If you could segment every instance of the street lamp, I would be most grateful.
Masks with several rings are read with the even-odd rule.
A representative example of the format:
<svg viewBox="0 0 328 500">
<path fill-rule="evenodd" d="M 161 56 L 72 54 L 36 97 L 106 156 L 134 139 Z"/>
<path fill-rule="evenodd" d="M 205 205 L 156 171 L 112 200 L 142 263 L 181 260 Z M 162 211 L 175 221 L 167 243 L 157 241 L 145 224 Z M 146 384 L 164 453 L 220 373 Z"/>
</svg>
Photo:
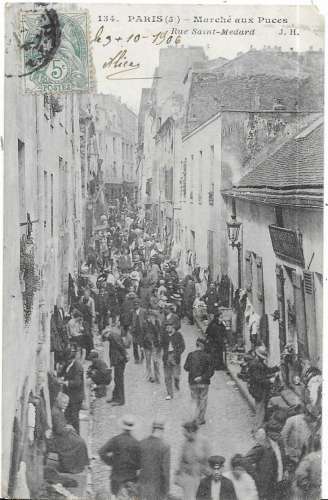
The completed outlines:
<svg viewBox="0 0 328 500">
<path fill-rule="evenodd" d="M 240 290 L 241 286 L 241 243 L 239 240 L 239 235 L 240 231 L 241 223 L 236 221 L 236 215 L 232 215 L 231 220 L 227 222 L 227 233 L 229 242 L 231 247 L 233 248 L 237 248 L 238 254 L 238 287 Z"/>
</svg>

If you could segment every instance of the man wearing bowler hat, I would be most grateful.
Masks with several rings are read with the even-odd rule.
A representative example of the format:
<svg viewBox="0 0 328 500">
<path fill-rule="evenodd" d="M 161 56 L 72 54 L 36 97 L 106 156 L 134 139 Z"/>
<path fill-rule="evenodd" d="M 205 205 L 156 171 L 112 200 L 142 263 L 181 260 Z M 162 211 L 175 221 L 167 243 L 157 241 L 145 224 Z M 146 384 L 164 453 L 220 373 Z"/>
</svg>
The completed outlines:
<svg viewBox="0 0 328 500">
<path fill-rule="evenodd" d="M 131 415 L 124 415 L 121 422 L 122 433 L 107 441 L 98 452 L 101 459 L 112 468 L 111 475 L 111 494 L 116 495 L 129 483 L 137 483 L 137 473 L 140 468 L 140 446 L 138 441 L 132 436 L 132 432 L 135 426 L 135 418 Z"/>
<path fill-rule="evenodd" d="M 222 475 L 223 466 L 225 462 L 225 458 L 218 455 L 209 457 L 208 461 L 212 475 L 201 480 L 199 486 L 197 493 L 197 500 L 237 500 L 236 493 L 232 481 Z"/>
<path fill-rule="evenodd" d="M 170 447 L 163 441 L 164 427 L 164 421 L 160 419 L 154 419 L 152 426 L 152 434 L 140 442 L 140 473 L 139 477 L 140 495 L 140 500 L 166 500 L 169 493 L 170 481 Z"/>
</svg>

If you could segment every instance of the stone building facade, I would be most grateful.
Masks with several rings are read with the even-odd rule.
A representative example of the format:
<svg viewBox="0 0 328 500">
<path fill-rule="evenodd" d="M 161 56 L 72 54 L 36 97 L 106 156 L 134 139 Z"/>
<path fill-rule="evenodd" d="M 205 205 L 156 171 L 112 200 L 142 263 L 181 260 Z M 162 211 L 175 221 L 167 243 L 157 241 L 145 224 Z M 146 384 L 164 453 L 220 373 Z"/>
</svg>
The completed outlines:
<svg viewBox="0 0 328 500">
<path fill-rule="evenodd" d="M 47 375 L 52 366 L 50 350 L 50 319 L 55 305 L 63 306 L 67 305 L 68 276 L 77 273 L 81 262 L 83 203 L 80 150 L 79 101 L 75 95 L 49 96 L 23 95 L 19 79 L 14 77 L 5 79 L 5 114 L 11 118 L 6 122 L 5 135 L 4 205 L 7 209 L 4 224 L 3 317 L 2 355 L 3 397 L 4 403 L 2 415 L 2 497 L 15 495 L 17 473 L 21 463 L 25 461 L 27 483 L 32 497 L 36 497 L 42 480 L 44 448 L 44 429 L 33 428 L 33 415 L 40 417 L 41 412 L 51 427 L 49 396 Z M 8 15 L 6 42 L 6 72 L 16 75 L 16 45 Z M 15 16 L 15 8 L 9 14 Z"/>
<path fill-rule="evenodd" d="M 295 352 L 304 360 L 309 360 L 312 365 L 321 368 L 323 301 L 323 176 L 324 169 L 323 150 L 323 121 L 321 117 L 298 131 L 274 152 L 269 155 L 232 187 L 222 192 L 226 205 L 226 213 L 234 213 L 241 226 L 239 239 L 241 243 L 242 287 L 246 291 L 248 303 L 261 322 L 258 333 L 268 348 L 272 365 L 279 363 L 281 353 L 287 344 L 292 345 Z M 233 283 L 237 284 L 238 264 L 236 250 L 228 248 L 228 267 Z M 246 346 L 250 347 L 249 330 L 245 324 L 244 339 Z"/>
<path fill-rule="evenodd" d="M 136 196 L 136 158 L 137 136 L 137 117 L 134 112 L 121 102 L 121 99 L 112 95 L 94 95 L 96 107 L 96 125 L 98 132 L 101 150 L 103 151 L 103 162 L 102 169 L 103 173 L 104 193 L 108 202 L 112 201 L 125 195 L 134 200 Z"/>
<path fill-rule="evenodd" d="M 290 271 L 284 263 L 277 261 L 268 232 L 268 225 L 274 225 L 274 207 L 260 204 L 255 195 L 249 200 L 246 195 L 247 187 L 239 188 L 239 182 L 253 172 L 260 177 L 259 166 L 286 146 L 292 138 L 315 126 L 320 117 L 323 104 L 323 53 L 310 50 L 303 53 L 283 52 L 277 47 L 256 51 L 251 49 L 232 60 L 208 61 L 205 56 L 193 61 L 186 70 L 182 81 L 174 77 L 168 89 L 158 90 L 166 81 L 156 79 L 147 98 L 147 106 L 142 115 L 142 135 L 138 142 L 142 144 L 141 203 L 151 213 L 155 228 L 164 236 L 163 229 L 170 227 L 170 236 L 173 240 L 171 256 L 178 260 L 180 268 L 184 273 L 199 269 L 212 279 L 229 281 L 230 306 L 233 302 L 233 291 L 246 284 L 249 274 L 249 261 L 243 252 L 238 268 L 237 252 L 230 247 L 227 235 L 227 223 L 236 208 L 242 223 L 240 234 L 243 251 L 253 253 L 252 268 L 254 287 L 252 301 L 257 314 L 262 314 L 264 300 L 269 324 L 269 345 L 271 361 L 276 363 L 286 342 L 294 342 L 295 349 L 306 353 L 312 363 L 319 365 L 322 300 L 322 221 L 321 206 L 305 210 L 308 203 L 304 198 L 304 206 L 288 209 L 287 197 L 281 196 L 277 203 L 287 228 L 296 234 L 300 230 L 303 236 L 304 260 L 311 262 L 312 246 L 317 249 L 312 260 L 313 274 L 307 276 L 299 264 Z M 305 313 L 313 322 L 308 328 L 308 348 L 303 347 L 292 332 L 293 306 L 300 308 L 300 293 L 292 291 L 296 289 L 304 291 Z M 285 334 L 278 322 L 271 320 L 276 309 L 285 318 Z M 286 283 L 285 310 L 277 299 L 282 283 Z M 255 287 L 262 284 L 262 265 L 267 284 L 276 281 L 276 286 L 267 285 L 265 293 Z M 312 289 L 316 291 L 315 305 L 310 312 L 308 298 Z M 174 73 L 174 60 L 172 56 L 165 71 Z M 162 57 L 175 54 L 163 48 Z M 228 204 L 226 192 L 234 192 Z M 163 74 L 160 66 L 156 69 L 155 76 Z M 267 233 L 267 238 L 261 238 L 260 231 Z M 302 168 L 302 158 L 298 158 L 300 172 Z M 242 329 L 246 346 L 246 331 Z M 274 275 L 275 265 L 280 274 Z M 169 179 L 169 197 L 166 183 Z M 290 160 L 285 158 L 285 168 Z M 234 195 L 235 201 L 232 207 L 231 200 Z M 259 190 L 255 184 L 252 191 Z M 244 237 L 248 247 L 244 247 Z"/>
<path fill-rule="evenodd" d="M 207 60 L 203 47 L 169 47 L 159 51 L 159 64 L 155 71 L 155 77 L 150 91 L 143 89 L 143 96 L 141 101 L 138 128 L 138 147 L 139 155 L 142 160 L 139 165 L 140 193 L 140 207 L 143 213 L 151 214 L 154 225 L 160 227 L 160 232 L 162 236 L 168 235 L 173 236 L 173 212 L 176 208 L 175 203 L 178 198 L 178 179 L 177 160 L 181 146 L 181 136 L 183 127 L 185 108 L 188 97 L 189 82 L 186 76 L 191 69 L 203 67 Z M 161 178 L 165 182 L 170 175 L 175 178 L 173 182 L 171 199 L 161 202 L 159 197 Z M 172 170 L 172 174 L 164 173 L 168 171 L 166 142 L 171 129 L 173 141 L 170 163 Z M 165 158 L 158 153 L 165 151 Z"/>
</svg>

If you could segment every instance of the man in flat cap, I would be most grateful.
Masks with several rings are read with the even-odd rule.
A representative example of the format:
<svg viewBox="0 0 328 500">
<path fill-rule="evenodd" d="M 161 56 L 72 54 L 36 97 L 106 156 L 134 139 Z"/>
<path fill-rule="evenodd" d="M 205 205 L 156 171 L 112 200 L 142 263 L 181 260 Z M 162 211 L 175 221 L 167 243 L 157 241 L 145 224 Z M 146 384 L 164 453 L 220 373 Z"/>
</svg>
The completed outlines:
<svg viewBox="0 0 328 500">
<path fill-rule="evenodd" d="M 137 483 L 137 473 L 140 468 L 140 443 L 132 436 L 132 432 L 135 426 L 135 418 L 131 415 L 124 415 L 121 421 L 122 432 L 105 443 L 98 452 L 101 459 L 108 465 L 112 467 L 111 476 L 111 494 L 116 495 L 129 483 Z"/>
<path fill-rule="evenodd" d="M 187 358 L 185 362 L 184 369 L 189 373 L 188 380 L 191 393 L 191 397 L 194 402 L 196 407 L 195 412 L 195 420 L 199 426 L 205 424 L 205 415 L 207 407 L 208 392 L 211 378 L 214 372 L 213 363 L 211 356 L 205 352 L 205 340 L 199 336 L 196 341 L 196 350 L 188 354 Z"/>
<path fill-rule="evenodd" d="M 199 486 L 196 499 L 199 500 L 237 500 L 235 490 L 232 481 L 222 475 L 222 471 L 225 460 L 225 458 L 218 455 L 209 457 L 208 461 L 212 475 L 201 480 Z"/>
<path fill-rule="evenodd" d="M 166 500 L 169 493 L 170 481 L 170 447 L 163 441 L 164 427 L 164 421 L 157 419 L 153 421 L 152 430 L 152 434 L 140 442 L 140 473 L 139 477 L 140 495 L 140 500 Z"/>
</svg>

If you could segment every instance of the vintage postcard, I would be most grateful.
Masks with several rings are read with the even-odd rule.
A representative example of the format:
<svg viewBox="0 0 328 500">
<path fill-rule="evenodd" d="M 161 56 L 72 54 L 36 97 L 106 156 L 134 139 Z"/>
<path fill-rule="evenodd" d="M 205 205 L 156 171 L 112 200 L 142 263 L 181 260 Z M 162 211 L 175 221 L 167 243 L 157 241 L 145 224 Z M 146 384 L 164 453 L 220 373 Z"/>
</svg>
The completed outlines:
<svg viewBox="0 0 328 500">
<path fill-rule="evenodd" d="M 2 390 L 2 457 L 1 496 L 8 499 L 181 500 L 318 500 L 323 497 L 321 444 L 323 367 L 324 63 L 324 18 L 315 5 L 148 4 L 71 3 L 8 3 L 4 9 L 4 204 Z"/>
</svg>

